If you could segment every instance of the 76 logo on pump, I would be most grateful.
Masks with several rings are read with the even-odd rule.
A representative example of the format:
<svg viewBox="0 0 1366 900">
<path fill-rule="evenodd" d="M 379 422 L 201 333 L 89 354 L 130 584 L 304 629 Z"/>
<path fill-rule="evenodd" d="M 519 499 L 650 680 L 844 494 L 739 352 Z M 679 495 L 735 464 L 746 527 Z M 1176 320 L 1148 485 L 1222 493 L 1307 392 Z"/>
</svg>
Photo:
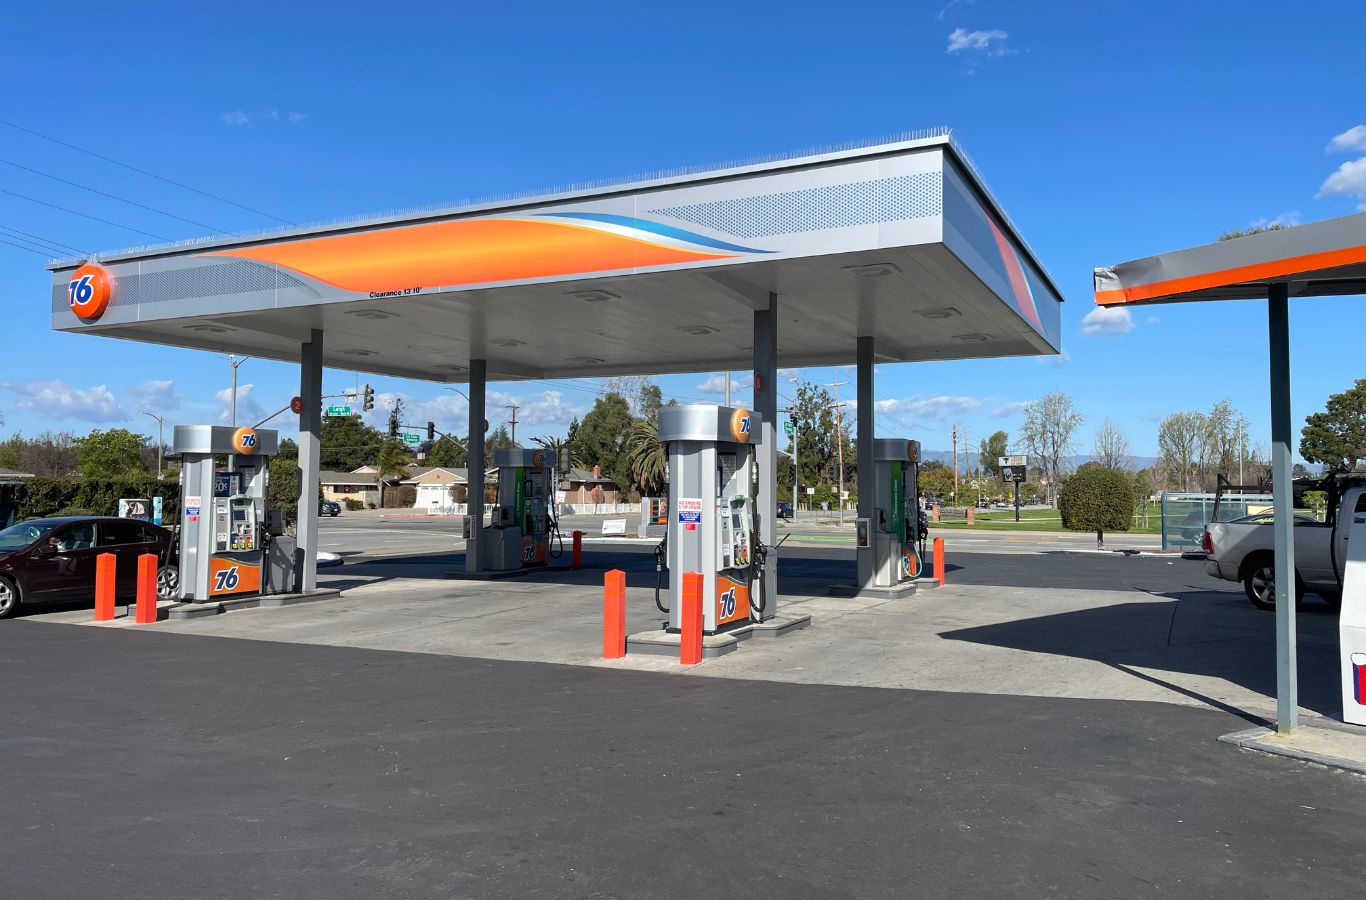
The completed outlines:
<svg viewBox="0 0 1366 900">
<path fill-rule="evenodd" d="M 257 564 L 231 559 L 211 557 L 209 571 L 209 593 L 211 597 L 239 594 L 259 593 L 262 587 L 261 578 L 261 567 Z"/>
</svg>

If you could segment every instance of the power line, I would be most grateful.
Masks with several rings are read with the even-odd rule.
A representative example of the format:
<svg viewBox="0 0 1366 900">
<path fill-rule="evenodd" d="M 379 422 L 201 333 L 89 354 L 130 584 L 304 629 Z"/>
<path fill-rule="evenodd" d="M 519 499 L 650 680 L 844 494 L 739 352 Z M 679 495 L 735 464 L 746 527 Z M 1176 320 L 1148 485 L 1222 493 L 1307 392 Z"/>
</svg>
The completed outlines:
<svg viewBox="0 0 1366 900">
<path fill-rule="evenodd" d="M 1 163 L 65 184 L 84 190 L 161 215 L 165 216 L 215 232 L 227 235 L 231 233 L 221 228 L 184 217 L 82 184 L 5 159 L 0 158 Z"/>
<path fill-rule="evenodd" d="M 18 229 L 11 226 L 4 225 L 0 225 L 0 229 L 9 232 L 29 238 L 35 241 L 72 252 L 77 253 L 84 253 L 84 251 L 66 244 Z"/>
<path fill-rule="evenodd" d="M 12 242 L 24 245 L 26 249 L 33 249 L 36 251 L 42 252 L 50 258 L 56 256 L 61 256 L 63 252 L 48 246 L 38 241 L 5 232 L 0 232 L 0 236 Z"/>
<path fill-rule="evenodd" d="M 16 248 L 37 254 L 46 257 L 51 254 L 25 246 L 0 238 L 0 242 Z"/>
<path fill-rule="evenodd" d="M 0 189 L 0 192 L 12 196 L 95 221 L 110 225 L 170 243 L 170 238 L 148 232 L 116 222 L 67 208 L 5 189 Z"/>
<path fill-rule="evenodd" d="M 0 125 L 4 125 L 121 167 L 137 173 L 218 201 L 291 226 L 297 224 L 266 212 L 170 179 L 61 140 L 6 120 L 0 119 Z"/>
</svg>

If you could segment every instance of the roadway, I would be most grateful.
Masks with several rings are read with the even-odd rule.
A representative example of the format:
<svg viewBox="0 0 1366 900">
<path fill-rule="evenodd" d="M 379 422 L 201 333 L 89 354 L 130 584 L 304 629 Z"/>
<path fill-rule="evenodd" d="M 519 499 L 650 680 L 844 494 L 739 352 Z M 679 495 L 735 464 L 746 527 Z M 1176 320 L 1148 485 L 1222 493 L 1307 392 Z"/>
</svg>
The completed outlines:
<svg viewBox="0 0 1366 900">
<path fill-rule="evenodd" d="M 381 556 L 444 552 L 463 548 L 459 517 L 430 517 L 394 510 L 381 514 L 374 512 L 347 513 L 320 521 L 320 550 L 347 556 Z M 950 547 L 986 553 L 1029 553 L 1095 550 L 1095 539 L 1091 533 L 948 529 L 931 529 L 931 535 L 944 537 Z M 853 517 L 842 526 L 822 519 L 800 517 L 794 522 L 780 521 L 779 537 L 788 536 L 784 544 L 853 549 L 854 540 Z M 611 516 L 564 516 L 561 525 L 566 537 L 574 530 L 582 530 L 590 543 L 601 538 L 603 520 L 626 518 L 628 531 L 634 532 L 635 514 Z M 1155 535 L 1110 535 L 1106 543 L 1110 549 L 1159 550 L 1161 540 Z"/>
</svg>

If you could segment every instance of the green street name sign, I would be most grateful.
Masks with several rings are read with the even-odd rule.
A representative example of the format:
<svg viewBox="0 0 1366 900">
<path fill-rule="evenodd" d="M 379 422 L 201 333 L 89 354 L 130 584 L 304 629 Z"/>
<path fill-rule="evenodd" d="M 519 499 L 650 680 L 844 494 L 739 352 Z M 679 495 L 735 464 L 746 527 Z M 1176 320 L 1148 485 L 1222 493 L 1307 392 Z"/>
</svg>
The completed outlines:
<svg viewBox="0 0 1366 900">
<path fill-rule="evenodd" d="M 784 421 L 784 429 L 786 434 L 789 438 L 793 436 L 794 432 L 793 424 L 789 421 Z"/>
<path fill-rule="evenodd" d="M 422 437 L 418 433 L 404 432 L 401 436 L 403 443 L 414 446 L 420 445 L 422 442 Z"/>
<path fill-rule="evenodd" d="M 329 417 L 340 417 L 351 416 L 353 413 L 352 407 L 348 405 L 332 405 L 327 407 L 325 415 Z"/>
</svg>

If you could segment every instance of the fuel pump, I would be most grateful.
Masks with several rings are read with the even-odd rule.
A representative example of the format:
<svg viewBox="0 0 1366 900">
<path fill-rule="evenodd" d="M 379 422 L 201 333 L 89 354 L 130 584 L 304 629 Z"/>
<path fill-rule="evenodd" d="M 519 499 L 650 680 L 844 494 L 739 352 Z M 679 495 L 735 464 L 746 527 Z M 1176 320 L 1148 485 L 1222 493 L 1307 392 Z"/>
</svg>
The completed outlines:
<svg viewBox="0 0 1366 900">
<path fill-rule="evenodd" d="M 875 502 L 876 516 L 873 545 L 875 556 L 875 586 L 885 588 L 895 587 L 920 575 L 923 567 L 924 543 L 928 529 L 921 512 L 918 493 L 918 473 L 920 446 L 918 441 L 897 439 L 877 439 L 873 445 Z"/>
<path fill-rule="evenodd" d="M 496 450 L 494 462 L 499 470 L 499 499 L 492 512 L 491 525 L 483 530 L 484 539 L 479 542 L 484 558 L 484 568 L 495 571 L 506 571 L 528 566 L 547 565 L 551 557 L 561 555 L 563 546 L 554 505 L 555 474 L 553 453 L 543 449 L 529 450 L 516 448 Z"/>
<path fill-rule="evenodd" d="M 703 576 L 703 631 L 708 634 L 740 627 L 759 617 L 767 602 L 767 586 L 763 584 L 762 567 L 768 550 L 759 541 L 758 462 L 755 447 L 760 435 L 758 414 L 746 410 L 706 404 L 664 407 L 659 414 L 659 439 L 669 446 L 669 517 L 667 534 L 656 559 L 666 560 L 671 576 L 667 609 L 669 616 L 668 630 L 679 631 L 681 620 L 682 573 L 697 572 Z"/>
<path fill-rule="evenodd" d="M 276 431 L 203 425 L 176 425 L 173 435 L 173 451 L 181 457 L 182 489 L 179 568 L 181 600 L 207 602 L 229 596 L 266 593 L 274 589 L 288 589 L 288 585 L 276 584 L 266 571 L 273 536 L 267 526 L 266 503 L 269 459 L 277 452 L 278 438 Z M 231 459 L 236 468 L 230 471 L 218 471 L 219 458 Z M 292 559 L 285 561 L 282 567 L 292 571 Z"/>
</svg>

